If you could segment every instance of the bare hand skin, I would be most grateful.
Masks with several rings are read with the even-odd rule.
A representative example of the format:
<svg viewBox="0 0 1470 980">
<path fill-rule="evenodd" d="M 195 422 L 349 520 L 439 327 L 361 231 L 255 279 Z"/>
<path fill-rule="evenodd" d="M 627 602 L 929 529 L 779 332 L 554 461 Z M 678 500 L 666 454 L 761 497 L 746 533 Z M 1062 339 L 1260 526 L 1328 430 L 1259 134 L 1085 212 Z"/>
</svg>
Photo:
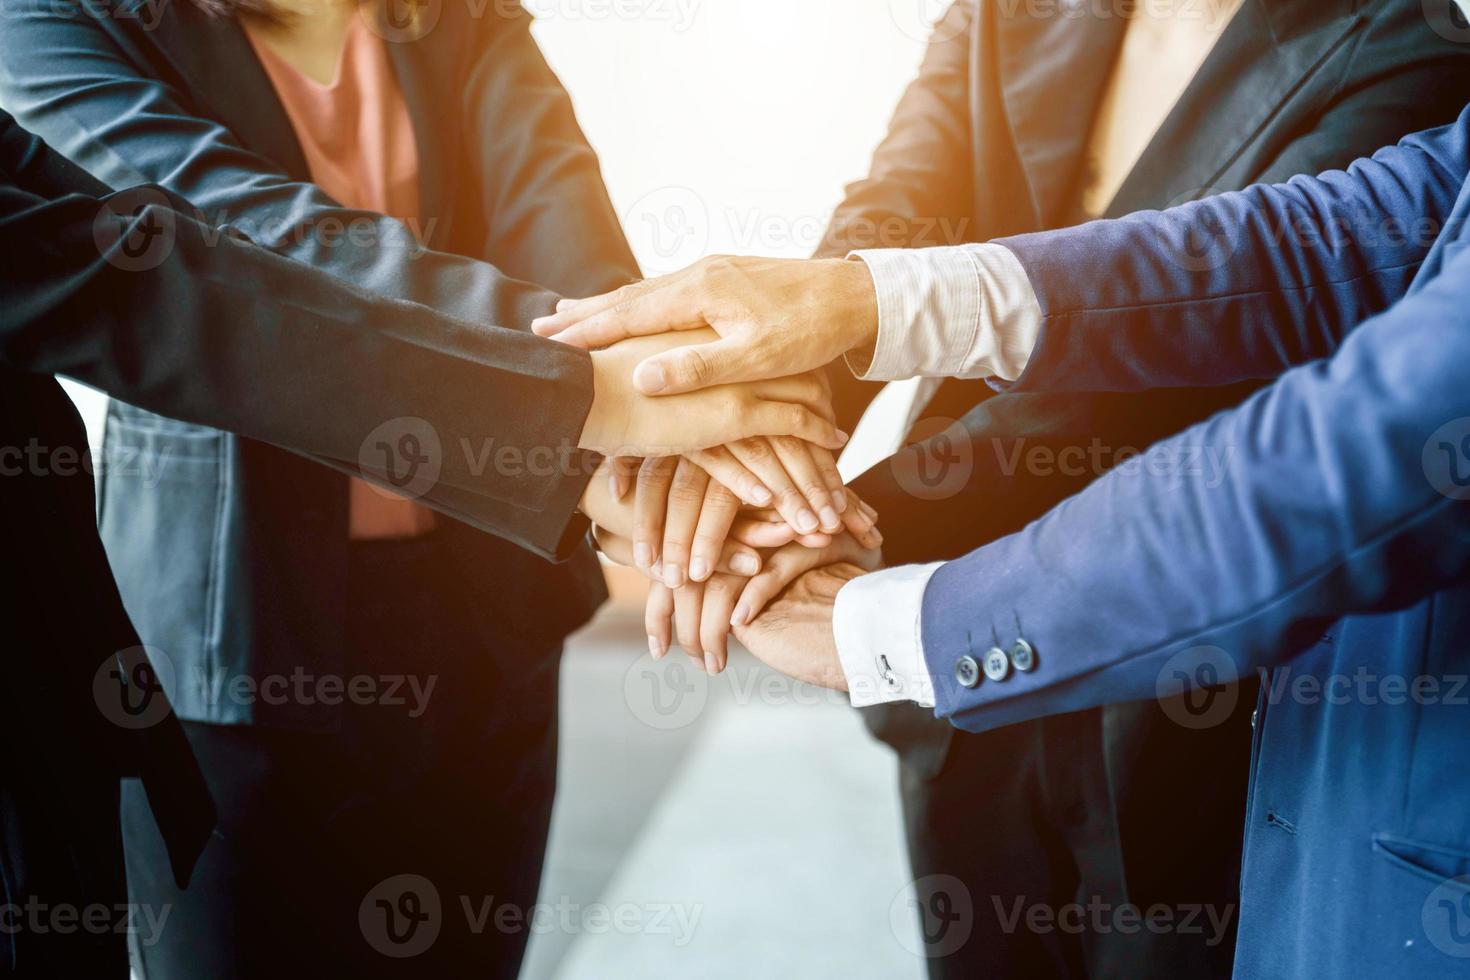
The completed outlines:
<svg viewBox="0 0 1470 980">
<path fill-rule="evenodd" d="M 645 609 L 645 623 L 650 649 L 656 660 L 669 649 L 673 638 L 711 675 L 723 672 L 728 661 L 728 637 L 732 625 L 743 625 L 760 614 L 767 604 L 806 572 L 833 564 L 850 563 L 872 571 L 880 567 L 882 537 L 870 521 L 864 532 L 841 535 L 826 547 L 810 548 L 795 543 L 765 555 L 763 569 L 753 577 L 739 574 L 735 569 L 723 568 L 707 582 L 692 582 L 674 590 L 655 581 Z M 859 500 L 853 510 L 874 514 L 866 504 Z"/>
<path fill-rule="evenodd" d="M 736 628 L 735 635 L 756 657 L 772 668 L 796 680 L 839 691 L 847 691 L 847 681 L 838 656 L 833 623 L 836 596 L 844 585 L 866 573 L 861 568 L 847 564 L 839 564 L 812 571 L 800 578 L 753 623 Z"/>
<path fill-rule="evenodd" d="M 864 263 L 844 260 L 794 260 L 716 256 L 676 274 L 627 286 L 611 293 L 582 300 L 564 300 L 553 315 L 532 322 L 535 333 L 591 350 L 634 337 L 712 328 L 719 338 L 650 356 L 637 367 L 635 384 L 645 394 L 671 395 L 728 383 L 776 378 L 821 368 L 849 352 L 873 347 L 878 335 L 878 311 L 875 285 Z"/>
<path fill-rule="evenodd" d="M 757 436 L 792 436 L 835 451 L 848 441 L 831 420 L 831 409 L 826 380 L 811 372 L 748 384 L 723 385 L 696 392 L 657 399 L 636 392 L 631 381 L 633 370 L 645 358 L 714 337 L 710 331 L 633 339 L 593 354 L 594 398 L 579 444 L 580 448 L 610 456 L 673 456 L 703 450 Z"/>
</svg>

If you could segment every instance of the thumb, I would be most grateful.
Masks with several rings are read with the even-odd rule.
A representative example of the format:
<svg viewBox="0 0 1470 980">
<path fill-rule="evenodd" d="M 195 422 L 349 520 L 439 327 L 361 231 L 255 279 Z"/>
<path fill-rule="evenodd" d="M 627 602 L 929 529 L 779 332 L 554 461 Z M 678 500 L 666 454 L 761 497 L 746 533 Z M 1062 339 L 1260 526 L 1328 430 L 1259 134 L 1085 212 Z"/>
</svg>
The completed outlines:
<svg viewBox="0 0 1470 980">
<path fill-rule="evenodd" d="M 739 341 L 731 338 L 724 338 L 710 343 L 674 349 L 645 359 L 635 369 L 633 377 L 635 387 L 645 395 L 671 395 L 685 393 L 719 385 L 758 379 L 753 366 L 748 363 L 743 346 Z"/>
</svg>

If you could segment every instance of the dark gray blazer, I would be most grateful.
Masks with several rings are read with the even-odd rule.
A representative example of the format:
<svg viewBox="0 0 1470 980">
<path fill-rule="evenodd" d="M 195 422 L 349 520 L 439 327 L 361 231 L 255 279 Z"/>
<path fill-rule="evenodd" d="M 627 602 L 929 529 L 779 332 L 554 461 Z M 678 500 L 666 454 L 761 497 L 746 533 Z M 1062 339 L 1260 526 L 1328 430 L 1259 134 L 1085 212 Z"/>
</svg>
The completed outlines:
<svg viewBox="0 0 1470 980">
<path fill-rule="evenodd" d="M 97 532 L 90 452 L 84 426 L 53 374 L 64 374 L 161 413 L 246 434 L 358 473 L 359 446 L 385 415 L 421 417 L 447 439 L 498 433 L 508 439 L 575 440 L 582 426 L 590 367 L 586 354 L 520 332 L 447 318 L 426 307 L 369 295 L 311 267 L 218 234 L 184 215 L 189 206 L 156 188 L 128 190 L 101 201 L 108 189 L 0 114 L 0 448 L 0 538 L 6 545 L 0 616 L 5 683 L 0 688 L 0 891 L 9 901 L 110 908 L 127 900 L 117 815 L 120 775 L 141 775 L 181 885 L 214 824 L 213 808 L 181 730 L 144 661 Z M 554 479 L 535 489 L 448 457 L 422 500 L 490 531 L 551 542 L 585 528 L 574 515 L 584 478 Z M 128 977 L 125 936 L 22 930 L 0 934 L 0 975 Z"/>
<path fill-rule="evenodd" d="M 206 16 L 187 3 L 78 9 L 0 0 L 0 100 L 20 121 L 111 187 L 156 182 L 190 200 L 212 224 L 228 222 L 264 244 L 374 293 L 424 303 L 467 322 L 487 322 L 522 331 L 555 297 L 518 279 L 576 296 L 597 293 L 636 276 L 636 268 L 566 94 L 539 54 L 519 7 L 436 4 L 428 32 L 417 38 L 384 27 L 420 145 L 423 250 L 407 227 L 391 219 L 342 208 L 309 183 L 306 163 L 279 101 L 239 24 Z M 216 686 L 237 675 L 289 674 L 297 665 L 319 673 L 341 672 L 348 496 L 343 475 L 277 448 L 113 402 L 105 442 L 112 458 L 152 461 L 153 467 L 112 467 L 101 477 L 100 525 L 126 604 L 145 640 L 165 650 L 185 673 L 174 698 L 180 717 L 212 723 L 331 724 L 318 707 L 229 704 Z M 565 412 L 584 411 L 591 391 L 562 387 L 563 407 L 551 411 L 513 386 L 485 396 L 502 414 L 521 456 L 502 456 L 506 438 L 487 431 L 440 443 L 443 455 L 502 470 L 524 519 L 508 541 L 449 524 L 457 574 L 484 581 L 484 611 L 505 638 L 504 652 L 554 670 L 558 642 L 588 619 L 605 596 L 596 558 L 574 535 L 563 538 L 562 504 L 585 478 L 559 479 L 562 469 L 585 469 L 585 459 L 548 434 Z M 222 357 L 213 370 L 247 402 L 285 397 L 273 383 Z M 364 370 L 359 383 L 376 387 L 390 364 Z M 307 385 L 325 417 L 332 412 L 329 392 Z"/>
</svg>

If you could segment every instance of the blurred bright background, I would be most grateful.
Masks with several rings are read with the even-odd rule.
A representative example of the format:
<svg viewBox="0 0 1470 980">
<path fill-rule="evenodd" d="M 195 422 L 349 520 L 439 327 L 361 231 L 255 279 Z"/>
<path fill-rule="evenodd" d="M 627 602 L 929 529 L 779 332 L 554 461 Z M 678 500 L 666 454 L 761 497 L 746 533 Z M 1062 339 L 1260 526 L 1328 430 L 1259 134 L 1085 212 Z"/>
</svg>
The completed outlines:
<svg viewBox="0 0 1470 980">
<path fill-rule="evenodd" d="M 910 907 L 893 754 L 872 740 L 842 699 L 776 679 L 739 651 L 726 675 L 710 681 L 677 652 L 657 666 L 647 656 L 639 601 L 625 594 L 571 645 L 564 666 L 560 793 L 543 891 L 545 928 L 534 936 L 524 976 L 536 980 L 623 977 L 745 978 L 755 976 L 904 980 L 925 975 Z M 917 69 L 929 27 L 946 5 L 932 0 L 529 0 L 548 59 L 571 92 L 637 256 L 648 275 L 674 271 L 710 253 L 805 256 L 814 249 L 846 183 L 863 176 L 900 94 Z M 558 902 L 627 915 L 628 928 L 594 931 L 551 908 Z"/>
<path fill-rule="evenodd" d="M 560 791 L 540 909 L 524 974 L 530 980 L 642 977 L 747 978 L 753 976 L 902 980 L 925 974 L 909 899 L 893 755 L 866 735 L 857 716 L 840 698 L 784 682 L 738 651 L 727 674 L 711 681 L 678 654 L 655 666 L 647 657 L 640 604 L 625 593 L 571 644 L 564 665 Z M 711 252 L 799 256 L 812 252 L 846 183 L 862 177 L 900 94 L 917 69 L 929 28 L 948 4 L 939 0 L 527 0 L 547 57 L 573 96 L 639 260 L 648 275 L 673 271 Z M 99 445 L 102 401 L 95 393 L 73 387 Z"/>
</svg>

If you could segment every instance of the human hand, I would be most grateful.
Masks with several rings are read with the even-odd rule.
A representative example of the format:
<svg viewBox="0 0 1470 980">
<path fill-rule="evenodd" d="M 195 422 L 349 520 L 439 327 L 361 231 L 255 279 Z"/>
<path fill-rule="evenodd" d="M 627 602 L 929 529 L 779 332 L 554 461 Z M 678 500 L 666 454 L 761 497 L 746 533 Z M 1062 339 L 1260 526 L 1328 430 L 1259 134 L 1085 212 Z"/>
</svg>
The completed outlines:
<svg viewBox="0 0 1470 980">
<path fill-rule="evenodd" d="M 673 456 L 703 450 L 757 436 L 792 436 L 832 450 L 840 449 L 848 439 L 833 422 L 827 380 L 816 373 L 785 372 L 785 376 L 749 384 L 726 384 L 655 400 L 633 389 L 632 372 L 641 361 L 688 345 L 711 341 L 716 335 L 710 330 L 632 339 L 593 353 L 594 397 L 578 447 L 608 456 Z"/>
<path fill-rule="evenodd" d="M 594 535 L 600 549 L 615 563 L 634 566 L 633 538 L 637 524 L 635 501 L 620 490 L 618 477 L 625 464 L 624 460 L 608 458 L 589 481 L 579 508 L 594 524 Z M 728 571 L 737 570 L 753 575 L 762 567 L 762 557 L 755 547 L 743 544 L 736 538 L 721 534 L 712 547 L 702 553 L 713 563 L 714 569 Z"/>
<path fill-rule="evenodd" d="M 873 347 L 878 335 L 877 291 L 865 263 L 842 260 L 797 260 L 716 256 L 705 260 L 679 273 L 626 286 L 603 296 L 559 302 L 556 313 L 532 322 L 535 333 L 590 350 L 634 337 L 711 328 L 720 337 L 650 355 L 638 366 L 633 378 L 638 392 L 669 395 L 717 385 L 782 377 L 823 367 L 848 352 Z"/>
<path fill-rule="evenodd" d="M 808 572 L 799 579 L 759 617 L 749 624 L 736 627 L 735 636 L 759 659 L 772 668 L 796 680 L 839 691 L 848 691 L 847 680 L 838 655 L 834 626 L 835 599 L 842 586 L 866 573 L 863 569 L 850 564 L 837 564 Z"/>
<path fill-rule="evenodd" d="M 653 658 L 663 657 L 675 637 L 682 648 L 711 675 L 723 672 L 728 661 L 728 637 L 732 625 L 744 625 L 757 617 L 769 602 L 805 573 L 828 565 L 849 563 L 874 571 L 881 565 L 881 535 L 874 526 L 861 535 L 844 534 L 824 548 L 809 548 L 793 543 L 766 556 L 763 569 L 755 577 L 721 573 L 704 583 L 691 583 L 674 590 L 656 582 L 651 588 L 645 612 L 645 625 Z M 868 506 L 860 501 L 856 505 L 859 510 Z"/>
<path fill-rule="evenodd" d="M 676 590 L 688 581 L 703 582 L 709 578 L 725 538 L 731 536 L 752 547 L 773 548 L 797 540 L 811 547 L 825 547 L 845 526 L 856 535 L 871 531 L 874 522 L 862 508 L 852 508 L 830 452 L 795 440 L 747 440 L 725 450 L 726 459 L 713 458 L 713 453 L 645 460 L 637 477 L 633 550 L 635 565 Z M 727 462 L 741 469 L 741 458 L 763 472 L 763 481 L 777 487 L 775 511 L 749 512 L 739 523 L 740 500 L 715 476 Z"/>
</svg>

